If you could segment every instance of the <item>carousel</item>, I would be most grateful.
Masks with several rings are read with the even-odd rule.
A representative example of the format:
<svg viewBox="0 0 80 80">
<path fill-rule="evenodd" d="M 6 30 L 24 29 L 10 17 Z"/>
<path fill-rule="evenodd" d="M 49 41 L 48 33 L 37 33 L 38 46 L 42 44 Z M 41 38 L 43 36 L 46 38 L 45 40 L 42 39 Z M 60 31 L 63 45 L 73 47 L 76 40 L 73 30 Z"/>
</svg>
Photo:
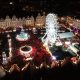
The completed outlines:
<svg viewBox="0 0 80 80">
<path fill-rule="evenodd" d="M 16 36 L 16 40 L 19 41 L 25 41 L 29 39 L 30 37 L 30 35 L 24 31 L 24 29 L 22 27 L 20 34 L 17 34 Z"/>
<path fill-rule="evenodd" d="M 20 54 L 23 55 L 28 58 L 28 56 L 29 58 L 32 51 L 32 47 L 27 45 L 23 46 L 22 45 L 19 49 Z"/>
</svg>

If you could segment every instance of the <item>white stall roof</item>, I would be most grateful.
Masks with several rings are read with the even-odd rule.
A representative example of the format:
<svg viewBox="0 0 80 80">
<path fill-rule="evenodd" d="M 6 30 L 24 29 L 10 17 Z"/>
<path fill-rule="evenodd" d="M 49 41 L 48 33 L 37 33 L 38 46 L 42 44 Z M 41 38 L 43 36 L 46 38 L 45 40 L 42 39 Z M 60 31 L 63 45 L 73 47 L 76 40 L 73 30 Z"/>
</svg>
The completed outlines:
<svg viewBox="0 0 80 80">
<path fill-rule="evenodd" d="M 64 33 L 59 33 L 59 37 L 62 38 L 70 38 L 74 36 L 73 32 L 66 32 Z"/>
</svg>

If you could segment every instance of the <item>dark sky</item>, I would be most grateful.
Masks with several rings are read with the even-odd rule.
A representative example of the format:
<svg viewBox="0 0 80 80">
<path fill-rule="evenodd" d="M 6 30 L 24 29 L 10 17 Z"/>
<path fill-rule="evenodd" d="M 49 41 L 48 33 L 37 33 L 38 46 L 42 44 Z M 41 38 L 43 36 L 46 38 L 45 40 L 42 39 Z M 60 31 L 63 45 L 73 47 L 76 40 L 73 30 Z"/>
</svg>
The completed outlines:
<svg viewBox="0 0 80 80">
<path fill-rule="evenodd" d="M 45 11 L 46 13 L 53 12 L 59 15 L 64 15 L 79 16 L 80 14 L 80 0 L 74 0 L 76 1 L 70 0 L 0 0 L 0 17 L 5 17 L 7 15 L 11 16 L 16 15 L 18 17 L 26 16 L 29 15 L 33 15 L 31 14 L 35 15 L 39 12 Z"/>
</svg>

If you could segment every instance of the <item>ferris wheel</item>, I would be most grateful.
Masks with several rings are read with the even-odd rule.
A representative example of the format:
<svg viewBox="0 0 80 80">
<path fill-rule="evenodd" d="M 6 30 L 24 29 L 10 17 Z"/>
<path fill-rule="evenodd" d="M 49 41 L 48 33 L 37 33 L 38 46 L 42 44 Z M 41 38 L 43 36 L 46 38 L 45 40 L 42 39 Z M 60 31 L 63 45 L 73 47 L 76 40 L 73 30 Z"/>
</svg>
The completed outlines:
<svg viewBox="0 0 80 80">
<path fill-rule="evenodd" d="M 57 16 L 55 14 L 49 13 L 46 17 L 46 21 L 45 26 L 46 24 L 45 29 L 46 27 L 46 32 L 44 36 L 42 38 L 42 42 L 45 44 L 49 45 L 53 45 L 55 42 L 57 38 L 58 34 L 57 32 L 59 27 L 57 20 L 58 20 Z"/>
</svg>

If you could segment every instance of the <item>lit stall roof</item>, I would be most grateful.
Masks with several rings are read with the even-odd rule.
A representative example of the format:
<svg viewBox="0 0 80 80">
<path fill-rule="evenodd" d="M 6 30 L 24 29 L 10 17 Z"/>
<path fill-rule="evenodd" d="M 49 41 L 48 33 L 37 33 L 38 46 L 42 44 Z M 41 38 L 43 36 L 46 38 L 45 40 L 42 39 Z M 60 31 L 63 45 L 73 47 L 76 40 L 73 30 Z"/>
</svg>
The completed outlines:
<svg viewBox="0 0 80 80">
<path fill-rule="evenodd" d="M 66 32 L 64 33 L 59 33 L 59 37 L 62 38 L 70 38 L 74 36 L 73 32 Z"/>
</svg>

